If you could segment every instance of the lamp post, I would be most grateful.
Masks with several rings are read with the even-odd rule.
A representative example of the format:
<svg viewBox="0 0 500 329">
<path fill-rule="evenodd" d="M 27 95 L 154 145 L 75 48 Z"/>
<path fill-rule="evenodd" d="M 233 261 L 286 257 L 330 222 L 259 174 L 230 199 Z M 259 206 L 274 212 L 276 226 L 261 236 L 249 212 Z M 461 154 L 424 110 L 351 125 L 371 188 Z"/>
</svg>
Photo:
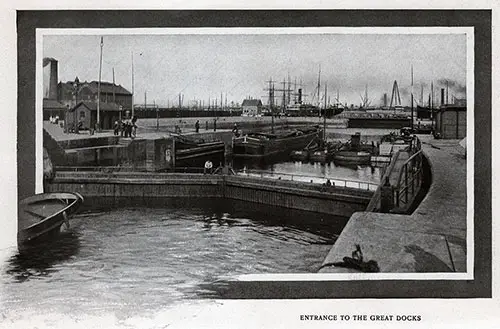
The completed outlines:
<svg viewBox="0 0 500 329">
<path fill-rule="evenodd" d="M 75 103 L 73 117 L 74 132 L 77 133 L 78 133 L 78 129 L 77 118 L 78 120 L 77 114 L 76 107 L 78 104 L 78 95 L 80 83 L 78 77 L 76 77 L 74 82 L 73 83 L 73 93 L 75 97 Z"/>
<path fill-rule="evenodd" d="M 70 110 L 69 104 L 66 104 L 66 107 L 64 121 L 64 133 L 69 133 L 68 124 L 68 122 Z"/>
</svg>

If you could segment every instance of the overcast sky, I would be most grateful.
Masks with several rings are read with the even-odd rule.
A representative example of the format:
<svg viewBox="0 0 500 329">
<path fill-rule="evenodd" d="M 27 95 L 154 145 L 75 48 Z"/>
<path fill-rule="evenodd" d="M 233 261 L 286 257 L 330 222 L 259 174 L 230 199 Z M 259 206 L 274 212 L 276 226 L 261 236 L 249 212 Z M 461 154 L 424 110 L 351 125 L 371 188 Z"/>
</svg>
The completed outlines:
<svg viewBox="0 0 500 329">
<path fill-rule="evenodd" d="M 282 83 L 289 75 L 292 82 L 302 82 L 308 100 L 312 102 L 321 66 L 321 95 L 324 91 L 324 82 L 328 87 L 328 93 L 333 104 L 338 89 L 341 103 L 359 104 L 367 86 L 368 98 L 373 105 L 381 104 L 384 92 L 390 100 L 394 79 L 398 83 L 403 105 L 409 105 L 409 91 L 411 87 L 411 64 L 414 72 L 414 97 L 419 100 L 423 84 L 426 103 L 432 80 L 436 97 L 446 79 L 450 88 L 450 96 L 465 97 L 466 73 L 466 34 L 302 34 L 262 34 L 120 35 L 52 35 L 43 37 L 43 57 L 51 57 L 58 60 L 59 81 L 75 80 L 76 75 L 82 81 L 98 80 L 100 36 L 104 41 L 103 52 L 102 81 L 113 82 L 112 71 L 114 67 L 116 83 L 132 91 L 132 53 L 134 60 L 134 91 L 136 104 L 144 102 L 144 94 L 147 90 L 147 102 L 163 105 L 178 103 L 178 93 L 184 94 L 184 105 L 196 98 L 208 104 L 208 99 L 220 99 L 221 92 L 230 101 L 241 103 L 247 96 L 260 99 L 267 104 L 266 81 L 271 78 L 276 81 L 275 88 L 282 88 Z"/>
</svg>

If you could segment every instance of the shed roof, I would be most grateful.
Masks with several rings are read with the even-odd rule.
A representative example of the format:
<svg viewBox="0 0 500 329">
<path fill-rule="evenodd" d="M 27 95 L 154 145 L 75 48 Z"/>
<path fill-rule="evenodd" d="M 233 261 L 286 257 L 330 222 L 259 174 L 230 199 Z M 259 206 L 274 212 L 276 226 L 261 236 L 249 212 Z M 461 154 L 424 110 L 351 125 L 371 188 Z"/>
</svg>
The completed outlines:
<svg viewBox="0 0 500 329">
<path fill-rule="evenodd" d="M 115 103 L 109 102 L 106 103 L 102 102 L 101 101 L 99 110 L 102 111 L 121 111 L 120 107 L 121 106 Z M 97 102 L 81 101 L 76 106 L 69 110 L 71 111 L 71 112 L 78 108 L 83 107 L 87 108 L 91 111 L 97 111 Z"/>
<path fill-rule="evenodd" d="M 112 94 L 113 92 L 118 95 L 133 95 L 129 91 L 122 86 L 114 84 L 109 82 L 101 81 L 101 94 L 103 93 Z M 98 81 L 94 81 L 88 82 L 80 82 L 80 88 L 86 87 L 90 89 L 92 93 L 97 94 L 98 90 Z M 67 91 L 73 91 L 73 81 L 69 81 L 67 82 L 60 82 L 59 84 L 61 88 Z"/>
<path fill-rule="evenodd" d="M 242 106 L 262 106 L 262 103 L 260 99 L 245 99 L 242 104 Z"/>
<path fill-rule="evenodd" d="M 56 100 L 50 99 L 43 99 L 43 109 L 47 109 L 64 110 L 68 108 L 63 104 Z"/>
</svg>

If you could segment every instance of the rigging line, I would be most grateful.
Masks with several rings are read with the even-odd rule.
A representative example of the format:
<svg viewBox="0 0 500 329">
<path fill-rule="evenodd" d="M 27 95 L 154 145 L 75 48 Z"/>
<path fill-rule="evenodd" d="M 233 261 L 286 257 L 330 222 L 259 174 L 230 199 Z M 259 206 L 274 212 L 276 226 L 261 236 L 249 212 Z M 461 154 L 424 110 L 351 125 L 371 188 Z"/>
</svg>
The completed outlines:
<svg viewBox="0 0 500 329">
<path fill-rule="evenodd" d="M 191 84 L 191 82 L 188 82 L 180 91 L 175 94 L 170 93 L 172 94 L 167 95 L 167 99 L 174 100 L 177 96 L 178 93 L 181 93 L 185 91 Z M 226 63 L 222 63 L 219 67 L 216 68 L 208 75 L 211 76 L 215 73 L 219 71 L 225 64 Z M 172 97 L 174 98 L 169 98 Z"/>
</svg>

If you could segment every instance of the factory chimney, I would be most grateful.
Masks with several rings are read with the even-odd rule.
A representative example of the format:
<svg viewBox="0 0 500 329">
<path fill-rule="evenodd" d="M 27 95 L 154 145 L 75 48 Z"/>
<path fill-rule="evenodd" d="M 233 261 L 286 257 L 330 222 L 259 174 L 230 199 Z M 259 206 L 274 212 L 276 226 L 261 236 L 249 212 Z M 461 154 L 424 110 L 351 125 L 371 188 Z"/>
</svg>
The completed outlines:
<svg viewBox="0 0 500 329">
<path fill-rule="evenodd" d="M 443 87 L 441 90 L 441 106 L 443 106 L 445 101 L 445 90 Z"/>
<path fill-rule="evenodd" d="M 302 90 L 300 87 L 298 90 L 298 104 L 302 104 Z"/>
<path fill-rule="evenodd" d="M 58 71 L 58 61 L 54 59 L 50 59 L 50 70 L 49 95 L 49 99 L 56 100 L 57 98 Z"/>
</svg>

